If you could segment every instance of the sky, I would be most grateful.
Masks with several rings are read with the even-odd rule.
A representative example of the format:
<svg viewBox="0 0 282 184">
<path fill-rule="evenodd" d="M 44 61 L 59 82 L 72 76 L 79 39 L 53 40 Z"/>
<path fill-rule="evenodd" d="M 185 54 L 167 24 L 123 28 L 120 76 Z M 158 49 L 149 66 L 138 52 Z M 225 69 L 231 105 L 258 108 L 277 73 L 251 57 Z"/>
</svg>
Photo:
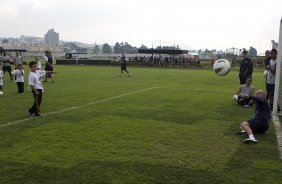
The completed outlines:
<svg viewBox="0 0 282 184">
<path fill-rule="evenodd" d="M 184 49 L 196 50 L 201 49 L 210 49 L 225 50 L 232 47 L 239 48 L 248 48 L 251 46 L 257 49 L 259 53 L 271 48 L 271 40 L 278 41 L 280 21 L 282 17 L 282 0 L 184 0 L 71 0 L 1 0 L 0 13 L 0 37 L 4 38 L 9 37 L 20 37 L 21 35 L 43 37 L 49 29 L 53 29 L 60 34 L 60 40 L 69 41 L 75 41 L 100 44 L 106 43 L 113 45 L 117 42 L 127 42 L 133 46 L 140 47 L 142 43 L 148 47 L 160 45 L 178 45 Z"/>
</svg>

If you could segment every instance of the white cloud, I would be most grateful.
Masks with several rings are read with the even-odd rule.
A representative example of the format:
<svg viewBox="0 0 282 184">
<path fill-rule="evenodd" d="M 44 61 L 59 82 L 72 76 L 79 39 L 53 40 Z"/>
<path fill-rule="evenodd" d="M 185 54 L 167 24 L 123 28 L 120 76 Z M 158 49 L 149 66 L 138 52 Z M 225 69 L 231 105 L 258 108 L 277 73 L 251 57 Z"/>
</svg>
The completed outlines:
<svg viewBox="0 0 282 184">
<path fill-rule="evenodd" d="M 174 42 L 197 49 L 211 48 L 224 49 L 228 47 L 239 47 L 239 48 L 252 46 L 258 47 L 262 50 L 269 46 L 268 42 L 272 39 L 278 39 L 278 31 L 281 14 L 282 1 L 278 0 L 258 0 L 254 1 L 236 0 L 196 0 L 192 1 L 184 0 L 118 0 L 82 0 L 78 1 L 74 0 L 2 0 L 0 10 L 0 24 L 6 28 L 1 30 L 0 37 L 17 37 L 23 34 L 26 35 L 43 36 L 49 29 L 53 28 L 60 33 L 60 38 L 64 40 L 74 40 L 92 43 L 108 43 L 113 44 L 116 42 L 126 41 L 133 45 L 138 46 L 142 44 L 149 46 L 156 40 Z"/>
</svg>

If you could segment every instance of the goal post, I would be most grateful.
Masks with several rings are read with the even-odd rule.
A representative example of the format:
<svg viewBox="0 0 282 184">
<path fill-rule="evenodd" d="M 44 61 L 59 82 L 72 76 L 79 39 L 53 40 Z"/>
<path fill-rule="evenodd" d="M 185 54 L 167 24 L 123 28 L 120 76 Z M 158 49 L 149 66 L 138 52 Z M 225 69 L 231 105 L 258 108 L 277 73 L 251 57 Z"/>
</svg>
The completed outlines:
<svg viewBox="0 0 282 184">
<path fill-rule="evenodd" d="M 282 98 L 282 93 L 280 87 L 282 82 L 281 77 L 281 70 L 282 64 L 281 66 L 282 56 L 282 19 L 281 17 L 280 24 L 279 33 L 278 48 L 277 61 L 276 72 L 275 89 L 274 95 L 273 108 L 273 114 L 276 115 L 277 115 L 278 108 L 277 108 L 279 101 L 281 106 Z"/>
</svg>

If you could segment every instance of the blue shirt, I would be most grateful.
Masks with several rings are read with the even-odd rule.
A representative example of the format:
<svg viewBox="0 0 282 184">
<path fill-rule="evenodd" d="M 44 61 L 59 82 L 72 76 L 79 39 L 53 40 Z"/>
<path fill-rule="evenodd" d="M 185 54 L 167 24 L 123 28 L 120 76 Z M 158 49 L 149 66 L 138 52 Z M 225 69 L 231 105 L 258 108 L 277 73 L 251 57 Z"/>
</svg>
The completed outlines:
<svg viewBox="0 0 282 184">
<path fill-rule="evenodd" d="M 265 98 L 261 98 L 254 96 L 250 96 L 249 98 L 253 99 L 255 102 L 256 103 L 256 107 L 254 117 L 258 117 L 263 118 L 268 121 L 271 119 L 271 114 L 270 107 L 266 99 Z"/>
</svg>

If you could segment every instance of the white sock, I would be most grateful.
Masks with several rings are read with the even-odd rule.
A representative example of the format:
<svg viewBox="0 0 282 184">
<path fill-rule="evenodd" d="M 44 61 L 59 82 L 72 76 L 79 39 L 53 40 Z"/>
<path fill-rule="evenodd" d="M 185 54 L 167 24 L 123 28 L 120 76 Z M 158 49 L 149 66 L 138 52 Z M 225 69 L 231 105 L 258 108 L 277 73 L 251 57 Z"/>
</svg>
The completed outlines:
<svg viewBox="0 0 282 184">
<path fill-rule="evenodd" d="M 251 134 L 249 136 L 250 139 L 255 140 L 254 136 L 255 135 Z"/>
</svg>

